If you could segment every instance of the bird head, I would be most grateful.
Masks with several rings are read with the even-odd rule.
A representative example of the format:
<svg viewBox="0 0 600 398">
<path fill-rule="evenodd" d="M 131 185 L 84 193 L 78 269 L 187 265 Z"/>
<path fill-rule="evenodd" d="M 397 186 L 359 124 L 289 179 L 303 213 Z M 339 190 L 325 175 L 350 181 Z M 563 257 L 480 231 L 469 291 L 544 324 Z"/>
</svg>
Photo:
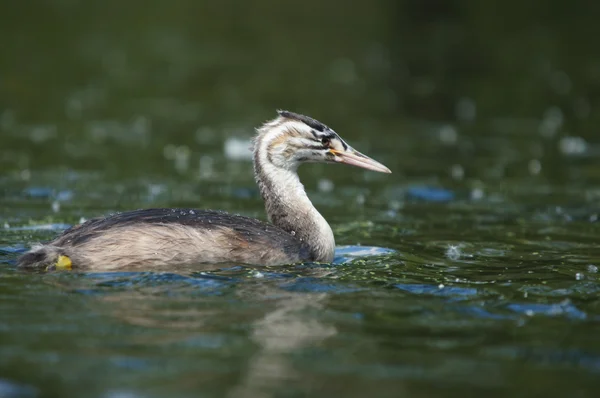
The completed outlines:
<svg viewBox="0 0 600 398">
<path fill-rule="evenodd" d="M 320 122 L 307 116 L 288 111 L 280 110 L 277 118 L 266 123 L 258 129 L 258 134 L 255 141 L 254 156 L 271 163 L 277 167 L 290 170 L 296 170 L 299 165 L 310 162 L 346 164 L 377 172 L 392 173 L 387 167 L 371 158 L 359 152 L 350 146 L 332 129 Z"/>
</svg>

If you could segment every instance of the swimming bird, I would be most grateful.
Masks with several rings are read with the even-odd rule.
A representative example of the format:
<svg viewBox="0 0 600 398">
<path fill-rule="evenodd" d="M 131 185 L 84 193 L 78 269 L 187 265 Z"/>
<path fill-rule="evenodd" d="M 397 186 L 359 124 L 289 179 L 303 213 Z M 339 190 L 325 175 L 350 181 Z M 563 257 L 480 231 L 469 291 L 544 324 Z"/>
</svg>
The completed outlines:
<svg viewBox="0 0 600 398">
<path fill-rule="evenodd" d="M 314 162 L 347 164 L 378 172 L 391 173 L 387 167 L 352 148 L 333 130 L 324 124 L 308 116 L 281 110 L 277 117 L 258 128 L 253 143 L 253 157 L 254 173 L 270 223 L 221 211 L 189 209 L 147 209 L 124 212 L 93 219 L 72 227 L 50 242 L 35 245 L 16 262 L 19 267 L 52 270 L 57 269 L 112 270 L 136 268 L 150 269 L 167 266 L 188 266 L 196 264 L 239 263 L 254 265 L 277 265 L 305 262 L 330 263 L 334 257 L 335 242 L 332 230 L 327 222 L 311 203 L 297 174 L 297 168 L 304 163 Z"/>
</svg>

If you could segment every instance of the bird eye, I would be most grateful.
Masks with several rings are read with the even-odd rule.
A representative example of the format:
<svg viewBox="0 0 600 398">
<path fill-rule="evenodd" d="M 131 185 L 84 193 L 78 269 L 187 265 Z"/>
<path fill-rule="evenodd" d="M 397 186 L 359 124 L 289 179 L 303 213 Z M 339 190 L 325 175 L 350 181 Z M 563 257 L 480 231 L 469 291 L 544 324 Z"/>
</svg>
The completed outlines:
<svg viewBox="0 0 600 398">
<path fill-rule="evenodd" d="M 331 139 L 327 137 L 323 137 L 321 140 L 321 143 L 325 146 L 329 146 L 329 145 L 331 141 Z"/>
</svg>

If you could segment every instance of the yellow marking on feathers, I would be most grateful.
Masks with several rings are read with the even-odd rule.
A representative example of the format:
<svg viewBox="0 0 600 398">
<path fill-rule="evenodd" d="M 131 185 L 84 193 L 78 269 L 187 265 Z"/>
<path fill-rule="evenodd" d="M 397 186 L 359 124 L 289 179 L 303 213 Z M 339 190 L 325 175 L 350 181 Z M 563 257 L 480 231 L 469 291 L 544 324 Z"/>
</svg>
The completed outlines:
<svg viewBox="0 0 600 398">
<path fill-rule="evenodd" d="M 56 270 L 71 270 L 72 268 L 72 262 L 70 258 L 68 256 L 64 255 L 59 255 L 56 264 L 55 263 Z"/>
</svg>

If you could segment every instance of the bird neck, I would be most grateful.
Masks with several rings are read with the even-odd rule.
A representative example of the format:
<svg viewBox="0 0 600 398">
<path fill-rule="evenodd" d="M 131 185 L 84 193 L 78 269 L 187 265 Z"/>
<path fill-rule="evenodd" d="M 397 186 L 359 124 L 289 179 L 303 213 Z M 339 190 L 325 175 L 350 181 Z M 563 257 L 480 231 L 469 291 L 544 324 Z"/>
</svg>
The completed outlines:
<svg viewBox="0 0 600 398">
<path fill-rule="evenodd" d="M 311 260 L 319 262 L 331 262 L 334 256 L 335 244 L 333 233 L 328 223 L 312 204 L 307 195 L 296 171 L 278 167 L 256 155 L 254 161 L 255 174 L 258 186 L 265 204 L 266 211 L 270 221 L 275 225 L 292 235 L 303 244 L 305 244 L 311 253 Z"/>
</svg>

